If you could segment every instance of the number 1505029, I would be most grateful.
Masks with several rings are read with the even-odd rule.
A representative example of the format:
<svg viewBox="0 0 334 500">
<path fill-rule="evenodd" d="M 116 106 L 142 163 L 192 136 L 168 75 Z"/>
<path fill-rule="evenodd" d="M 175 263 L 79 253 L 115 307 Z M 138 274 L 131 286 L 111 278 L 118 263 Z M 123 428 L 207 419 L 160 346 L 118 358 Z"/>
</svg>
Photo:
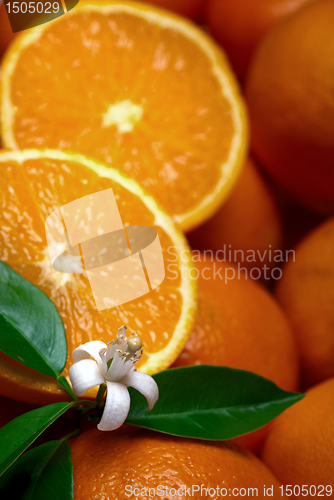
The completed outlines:
<svg viewBox="0 0 334 500">
<path fill-rule="evenodd" d="M 45 14 L 58 13 L 60 8 L 60 2 L 45 2 L 47 3 L 31 1 L 27 2 L 21 2 L 15 1 L 13 2 L 6 3 L 7 10 L 8 14 L 12 13 L 13 14 L 37 13 L 41 14 L 43 13 Z"/>
<path fill-rule="evenodd" d="M 287 485 L 279 487 L 281 491 L 281 495 L 292 496 L 296 497 L 299 496 L 312 496 L 317 497 L 321 496 L 326 497 L 331 497 L 333 489 L 331 485 L 301 485 L 303 486 L 295 485 Z"/>
</svg>

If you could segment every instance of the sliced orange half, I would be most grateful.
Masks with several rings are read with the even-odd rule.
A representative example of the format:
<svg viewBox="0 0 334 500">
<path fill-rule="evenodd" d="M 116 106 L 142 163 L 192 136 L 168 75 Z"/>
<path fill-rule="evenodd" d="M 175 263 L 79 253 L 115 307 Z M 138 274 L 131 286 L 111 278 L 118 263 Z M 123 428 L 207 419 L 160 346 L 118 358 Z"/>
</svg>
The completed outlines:
<svg viewBox="0 0 334 500">
<path fill-rule="evenodd" d="M 159 201 L 181 226 L 183 230 L 189 230 L 210 216 L 218 207 L 234 185 L 244 160 L 247 140 L 247 129 L 244 107 L 235 78 L 223 53 L 203 31 L 191 23 L 170 13 L 145 5 L 123 2 L 93 2 L 88 4 L 82 3 L 64 16 L 23 33 L 13 44 L 2 64 L 1 110 L 2 116 L 2 134 L 4 146 L 13 149 L 48 147 L 76 151 L 110 164 L 136 180 Z"/>
<path fill-rule="evenodd" d="M 67 376 L 74 348 L 90 340 L 101 340 L 106 343 L 114 338 L 118 328 L 124 324 L 140 336 L 144 345 L 144 354 L 137 366 L 140 370 L 150 374 L 168 367 L 176 358 L 185 344 L 192 326 L 196 304 L 195 281 L 190 278 L 191 261 L 186 241 L 173 222 L 159 207 L 153 198 L 145 193 L 137 182 L 124 176 L 114 169 L 76 154 L 70 154 L 55 150 L 24 150 L 20 151 L 4 151 L 0 153 L 0 196 L 2 208 L 0 215 L 0 259 L 25 278 L 45 292 L 55 304 L 64 323 L 68 346 L 68 358 L 62 375 Z M 105 193 L 107 189 L 112 189 L 122 223 L 126 227 L 141 226 L 154 228 L 159 238 L 164 262 L 165 277 L 159 286 L 133 300 L 102 310 L 97 309 L 94 292 L 85 271 L 74 273 L 56 271 L 51 263 L 45 221 L 52 213 L 69 203 L 95 193 Z M 1 354 L 0 365 L 0 394 L 31 403 L 42 404 L 63 399 L 67 396 L 52 378 L 25 368 Z M 105 200 L 102 202 L 98 217 L 107 216 Z M 148 273 L 150 269 L 145 260 Z"/>
</svg>

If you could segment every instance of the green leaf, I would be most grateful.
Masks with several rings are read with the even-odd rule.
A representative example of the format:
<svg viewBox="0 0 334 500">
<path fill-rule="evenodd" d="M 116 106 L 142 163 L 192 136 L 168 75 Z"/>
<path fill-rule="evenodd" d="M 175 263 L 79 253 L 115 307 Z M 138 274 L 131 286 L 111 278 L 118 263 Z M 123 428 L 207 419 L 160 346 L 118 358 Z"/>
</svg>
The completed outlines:
<svg viewBox="0 0 334 500">
<path fill-rule="evenodd" d="M 28 447 L 36 440 L 39 435 L 59 417 L 72 407 L 79 404 L 71 401 L 71 403 L 57 403 L 36 409 L 26 413 L 16 418 L 0 429 L 0 476 L 7 470 Z M 82 400 L 80 403 L 84 403 Z"/>
<path fill-rule="evenodd" d="M 131 402 L 130 410 L 126 423 L 135 425 L 174 435 L 212 440 L 227 440 L 250 432 L 266 424 L 290 406 L 303 398 L 303 394 L 287 392 L 282 390 L 272 382 L 251 372 L 225 367 L 202 365 L 165 370 L 153 376 L 159 387 L 160 396 L 152 411 L 148 413 L 146 399 L 136 391 L 130 388 Z"/>
<path fill-rule="evenodd" d="M 73 466 L 70 447 L 67 441 L 51 441 L 30 450 L 21 456 L 3 475 L 0 479 L 0 494 L 1 498 L 20 500 L 64 500 L 73 500 Z"/>
<path fill-rule="evenodd" d="M 66 362 L 67 352 L 66 338 L 62 321 L 56 308 L 50 299 L 39 289 L 23 278 L 0 260 L 0 350 L 10 357 L 26 366 L 48 375 L 57 377 L 62 371 Z"/>
</svg>

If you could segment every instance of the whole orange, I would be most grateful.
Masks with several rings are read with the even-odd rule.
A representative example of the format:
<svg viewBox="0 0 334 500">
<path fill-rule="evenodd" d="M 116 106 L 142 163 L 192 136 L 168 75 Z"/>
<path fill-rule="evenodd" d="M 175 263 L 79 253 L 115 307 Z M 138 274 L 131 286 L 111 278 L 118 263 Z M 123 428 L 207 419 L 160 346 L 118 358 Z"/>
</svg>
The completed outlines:
<svg viewBox="0 0 334 500">
<path fill-rule="evenodd" d="M 264 485 L 273 485 L 274 494 L 272 498 L 279 498 L 279 483 L 260 460 L 247 451 L 231 443 L 211 442 L 180 438 L 135 428 L 131 429 L 124 427 L 118 431 L 107 433 L 93 429 L 70 441 L 73 461 L 74 485 L 74 500 L 90 500 L 97 498 L 125 500 L 127 498 L 149 498 L 153 496 L 167 500 L 187 498 L 210 498 L 217 499 L 224 495 L 231 495 L 234 487 L 247 493 L 247 488 L 258 488 L 259 496 L 262 497 Z"/>
<path fill-rule="evenodd" d="M 246 84 L 246 95 L 252 127 L 252 150 L 275 180 L 298 200 L 302 204 L 320 213 L 329 214 L 334 212 L 334 74 L 333 54 L 334 50 L 334 3 L 330 0 L 321 0 L 305 6 L 276 26 L 261 43 L 250 68 Z"/>
<path fill-rule="evenodd" d="M 267 32 L 278 22 L 290 13 L 295 11 L 302 5 L 312 0 L 226 0 L 208 0 L 205 5 L 205 14 L 211 33 L 214 37 L 224 48 L 228 55 L 234 69 L 242 79 L 246 76 L 250 61 L 254 51 L 258 44 Z"/>
<path fill-rule="evenodd" d="M 294 330 L 298 344 L 301 357 L 302 371 L 303 378 L 309 386 L 334 376 L 334 257 L 334 216 L 319 226 L 304 238 L 296 248 L 294 259 L 288 262 L 283 269 L 283 278 L 279 281 L 276 291 L 276 295 L 284 310 Z"/>
<path fill-rule="evenodd" d="M 276 477 L 286 485 L 307 485 L 303 494 L 303 498 L 312 498 L 323 495 L 327 498 L 333 498 L 334 478 L 334 378 L 314 387 L 307 392 L 305 398 L 287 410 L 274 421 L 264 447 L 262 458 L 268 467 L 272 470 Z M 295 489 L 295 497 L 299 497 L 298 490 Z"/>
<path fill-rule="evenodd" d="M 200 364 L 223 365 L 251 371 L 270 379 L 285 390 L 296 390 L 298 383 L 298 359 L 294 336 L 286 318 L 278 303 L 262 286 L 238 273 L 231 265 L 215 260 L 203 254 L 199 257 L 202 261 L 195 262 L 198 271 L 199 303 L 198 314 L 193 331 L 184 349 L 172 366 L 186 366 Z"/>
<path fill-rule="evenodd" d="M 295 391 L 298 385 L 299 365 L 295 342 L 290 326 L 275 299 L 259 284 L 236 273 L 233 279 L 233 268 L 228 264 L 207 258 L 202 253 L 200 262 L 196 262 L 199 278 L 199 302 L 197 319 L 191 336 L 180 356 L 174 363 L 173 367 L 202 364 L 223 365 L 251 371 L 272 380 L 279 386 L 286 390 Z M 238 438 L 238 442 L 255 452 L 259 450 L 267 431 L 267 426 L 259 430 Z"/>
<path fill-rule="evenodd" d="M 277 266 L 272 257 L 275 251 L 280 249 L 282 240 L 282 225 L 279 211 L 271 190 L 262 177 L 252 159 L 248 158 L 241 175 L 231 195 L 215 215 L 200 227 L 187 235 L 192 248 L 203 250 L 212 250 L 221 253 L 225 248 L 227 260 L 229 260 L 229 250 L 231 250 L 232 262 L 239 263 L 250 271 L 255 267 L 263 268 L 264 264 L 270 268 Z M 245 259 L 254 255 L 249 261 Z M 262 270 L 263 279 L 265 274 Z"/>
</svg>

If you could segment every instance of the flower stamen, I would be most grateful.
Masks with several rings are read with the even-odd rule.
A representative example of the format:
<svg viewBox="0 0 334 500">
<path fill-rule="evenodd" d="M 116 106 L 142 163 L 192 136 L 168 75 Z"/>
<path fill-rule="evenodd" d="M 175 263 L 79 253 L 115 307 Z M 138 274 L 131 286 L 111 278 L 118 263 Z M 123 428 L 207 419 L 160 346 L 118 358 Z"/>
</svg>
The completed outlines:
<svg viewBox="0 0 334 500">
<path fill-rule="evenodd" d="M 118 329 L 117 337 L 115 341 L 114 342 L 115 344 L 120 345 L 124 342 L 125 338 L 125 330 L 128 328 L 124 325 Z"/>
<path fill-rule="evenodd" d="M 116 339 L 111 341 L 107 345 L 100 341 L 89 342 L 77 348 L 73 353 L 75 363 L 70 368 L 69 374 L 74 391 L 79 397 L 88 390 L 98 385 L 102 388 L 99 392 L 100 404 L 105 390 L 107 391 L 102 418 L 98 426 L 99 430 L 112 430 L 118 428 L 126 419 L 130 406 L 130 399 L 127 386 L 133 387 L 144 395 L 148 402 L 148 410 L 152 409 L 159 396 L 158 388 L 154 379 L 145 373 L 137 372 L 134 365 L 138 362 L 143 354 L 142 341 L 134 331 L 126 339 L 125 332 L 126 328 L 124 324 L 118 331 Z"/>
</svg>

